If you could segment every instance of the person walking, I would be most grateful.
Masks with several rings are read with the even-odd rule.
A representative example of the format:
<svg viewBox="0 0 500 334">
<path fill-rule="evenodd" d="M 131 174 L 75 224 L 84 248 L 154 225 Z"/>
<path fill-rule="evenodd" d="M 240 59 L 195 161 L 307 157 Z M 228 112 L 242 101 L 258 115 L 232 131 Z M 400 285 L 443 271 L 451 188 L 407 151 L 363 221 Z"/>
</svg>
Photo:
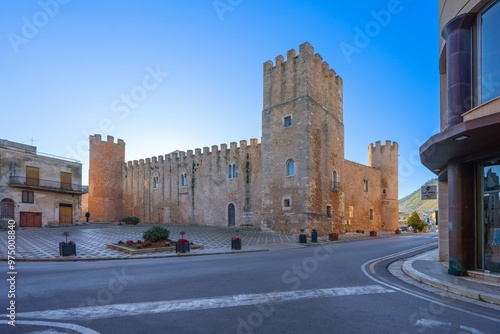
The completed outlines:
<svg viewBox="0 0 500 334">
<path fill-rule="evenodd" d="M 89 221 L 90 216 L 90 212 L 88 210 L 85 215 L 86 219 L 87 224 Z"/>
</svg>

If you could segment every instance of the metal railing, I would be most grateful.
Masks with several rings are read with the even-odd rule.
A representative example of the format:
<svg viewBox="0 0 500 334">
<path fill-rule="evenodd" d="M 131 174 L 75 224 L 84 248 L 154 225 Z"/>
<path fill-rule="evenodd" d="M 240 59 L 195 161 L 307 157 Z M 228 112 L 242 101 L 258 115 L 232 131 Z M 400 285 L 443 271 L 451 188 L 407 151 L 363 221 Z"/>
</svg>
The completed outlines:
<svg viewBox="0 0 500 334">
<path fill-rule="evenodd" d="M 80 184 L 76 184 L 66 183 L 58 181 L 45 180 L 39 179 L 29 178 L 22 176 L 9 176 L 9 185 L 14 186 L 28 188 L 45 190 L 61 192 L 74 193 L 83 194 L 88 192 L 88 186 L 84 186 Z"/>
</svg>

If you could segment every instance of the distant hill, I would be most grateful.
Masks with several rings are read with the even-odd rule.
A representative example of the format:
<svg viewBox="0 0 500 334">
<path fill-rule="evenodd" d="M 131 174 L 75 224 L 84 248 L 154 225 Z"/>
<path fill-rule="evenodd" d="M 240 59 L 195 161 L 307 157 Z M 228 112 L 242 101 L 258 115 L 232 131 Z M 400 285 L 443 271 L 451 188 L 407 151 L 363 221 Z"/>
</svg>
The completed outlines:
<svg viewBox="0 0 500 334">
<path fill-rule="evenodd" d="M 429 212 L 433 212 L 438 209 L 438 205 L 437 200 L 421 200 L 421 189 L 419 188 L 413 192 L 409 195 L 399 200 L 399 211 L 402 212 L 412 213 L 416 211 L 418 213 Z M 437 179 L 432 179 L 421 186 L 432 185 L 437 185 Z"/>
</svg>

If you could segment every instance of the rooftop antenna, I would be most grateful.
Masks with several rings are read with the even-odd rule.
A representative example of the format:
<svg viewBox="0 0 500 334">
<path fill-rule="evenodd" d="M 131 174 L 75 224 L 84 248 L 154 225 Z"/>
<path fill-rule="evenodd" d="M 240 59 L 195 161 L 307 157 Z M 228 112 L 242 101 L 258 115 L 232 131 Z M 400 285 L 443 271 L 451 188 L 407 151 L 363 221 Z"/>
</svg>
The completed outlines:
<svg viewBox="0 0 500 334">
<path fill-rule="evenodd" d="M 35 146 L 33 145 L 35 141 L 33 137 L 32 137 L 29 139 L 31 146 Z"/>
</svg>

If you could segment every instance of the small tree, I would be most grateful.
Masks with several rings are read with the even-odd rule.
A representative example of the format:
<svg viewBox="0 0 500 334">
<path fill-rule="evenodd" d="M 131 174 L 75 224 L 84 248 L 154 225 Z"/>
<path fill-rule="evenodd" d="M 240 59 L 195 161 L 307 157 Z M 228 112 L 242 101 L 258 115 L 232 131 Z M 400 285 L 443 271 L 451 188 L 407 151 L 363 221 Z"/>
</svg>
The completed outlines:
<svg viewBox="0 0 500 334">
<path fill-rule="evenodd" d="M 145 241 L 156 242 L 162 240 L 166 240 L 168 239 L 170 234 L 169 230 L 161 226 L 154 226 L 149 229 L 143 233 L 143 238 Z"/>
<path fill-rule="evenodd" d="M 412 227 L 415 230 L 422 231 L 425 225 L 425 223 L 421 220 L 419 214 L 418 216 L 417 212 L 415 212 L 408 218 L 407 219 L 407 225 Z"/>
</svg>

